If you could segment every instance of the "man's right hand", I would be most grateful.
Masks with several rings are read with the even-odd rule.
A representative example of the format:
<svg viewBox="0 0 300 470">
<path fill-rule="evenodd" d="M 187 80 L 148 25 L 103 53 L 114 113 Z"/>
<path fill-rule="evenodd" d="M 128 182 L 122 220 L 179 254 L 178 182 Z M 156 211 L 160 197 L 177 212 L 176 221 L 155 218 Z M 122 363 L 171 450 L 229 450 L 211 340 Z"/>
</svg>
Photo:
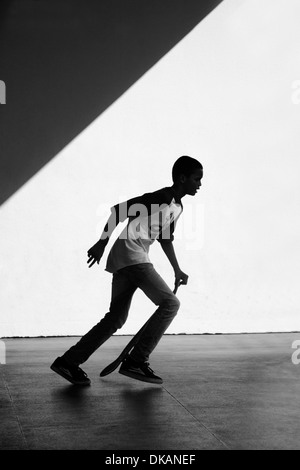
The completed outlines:
<svg viewBox="0 0 300 470">
<path fill-rule="evenodd" d="M 105 249 L 106 243 L 107 245 L 106 241 L 100 239 L 96 244 L 89 249 L 87 253 L 88 255 L 88 259 L 87 263 L 89 264 L 89 268 L 91 268 L 95 263 L 99 264 L 101 258 L 102 258 Z"/>
</svg>

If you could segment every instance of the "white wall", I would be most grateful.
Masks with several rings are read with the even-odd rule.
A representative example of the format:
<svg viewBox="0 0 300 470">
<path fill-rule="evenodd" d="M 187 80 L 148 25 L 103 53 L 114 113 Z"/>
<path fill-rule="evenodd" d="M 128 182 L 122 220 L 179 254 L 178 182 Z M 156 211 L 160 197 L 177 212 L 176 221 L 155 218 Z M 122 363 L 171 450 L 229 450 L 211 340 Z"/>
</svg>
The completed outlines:
<svg viewBox="0 0 300 470">
<path fill-rule="evenodd" d="M 299 32 L 298 22 L 300 7 L 299 0 L 226 0 L 138 82 L 1 207 L 1 262 L 0 336 L 82 335 L 106 313 L 110 299 L 111 275 L 104 271 L 107 252 L 100 266 L 87 269 L 86 252 L 100 235 L 111 205 L 127 198 L 171 184 L 170 172 L 173 162 L 184 153 L 199 158 L 204 166 L 203 188 L 196 198 L 184 197 L 185 211 L 178 225 L 175 247 L 181 267 L 190 277 L 189 285 L 180 288 L 181 311 L 169 329 L 169 333 L 192 333 L 289 331 L 300 329 L 299 312 L 300 225 L 299 218 L 299 143 L 300 103 L 296 81 L 300 79 Z M 133 333 L 153 311 L 152 303 L 138 291 L 133 301 L 130 318 L 120 333 Z M 157 269 L 173 287 L 172 269 L 158 244 L 153 244 L 150 255 Z"/>
</svg>

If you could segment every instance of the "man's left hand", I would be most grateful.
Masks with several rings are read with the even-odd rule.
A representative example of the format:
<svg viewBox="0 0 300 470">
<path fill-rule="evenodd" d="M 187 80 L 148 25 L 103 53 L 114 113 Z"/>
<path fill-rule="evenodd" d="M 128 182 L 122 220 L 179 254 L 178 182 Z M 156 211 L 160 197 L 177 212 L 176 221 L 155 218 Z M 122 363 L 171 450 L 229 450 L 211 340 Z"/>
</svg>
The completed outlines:
<svg viewBox="0 0 300 470">
<path fill-rule="evenodd" d="M 175 272 L 175 285 L 177 286 L 181 285 L 185 285 L 189 282 L 188 281 L 189 276 L 182 271 L 181 270 L 177 272 Z"/>
</svg>

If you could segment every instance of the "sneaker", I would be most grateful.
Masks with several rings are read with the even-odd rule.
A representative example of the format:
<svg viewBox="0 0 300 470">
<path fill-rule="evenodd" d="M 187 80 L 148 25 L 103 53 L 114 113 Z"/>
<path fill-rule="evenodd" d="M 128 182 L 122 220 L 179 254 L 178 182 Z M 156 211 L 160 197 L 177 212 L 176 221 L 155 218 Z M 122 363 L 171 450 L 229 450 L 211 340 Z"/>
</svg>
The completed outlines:
<svg viewBox="0 0 300 470">
<path fill-rule="evenodd" d="M 80 367 L 73 365 L 68 364 L 62 357 L 58 357 L 53 363 L 50 367 L 52 370 L 73 384 L 78 385 L 90 385 L 91 382 L 87 375 Z"/>
<path fill-rule="evenodd" d="M 150 367 L 148 362 L 140 363 L 135 362 L 134 360 L 129 357 L 123 361 L 121 366 L 119 370 L 119 373 L 126 376 L 142 381 L 157 384 L 162 384 L 163 380 L 159 377 L 155 375 L 153 370 Z"/>
</svg>

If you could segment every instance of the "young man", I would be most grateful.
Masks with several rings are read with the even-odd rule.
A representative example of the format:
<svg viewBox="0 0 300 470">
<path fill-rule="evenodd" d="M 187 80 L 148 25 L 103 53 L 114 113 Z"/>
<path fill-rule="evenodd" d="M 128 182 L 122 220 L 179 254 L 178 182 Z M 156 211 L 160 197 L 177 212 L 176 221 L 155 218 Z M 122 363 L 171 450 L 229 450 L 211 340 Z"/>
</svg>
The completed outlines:
<svg viewBox="0 0 300 470">
<path fill-rule="evenodd" d="M 109 311 L 100 322 L 96 325 L 61 357 L 57 358 L 51 366 L 53 370 L 75 385 L 88 385 L 91 381 L 79 366 L 124 324 L 127 318 L 133 295 L 137 288 L 141 289 L 154 304 L 158 307 L 138 342 L 121 366 L 119 372 L 129 377 L 148 382 L 162 384 L 162 379 L 155 375 L 148 362 L 150 355 L 176 315 L 180 305 L 179 301 L 165 282 L 155 270 L 149 258 L 149 247 L 157 239 L 173 267 L 175 276 L 175 285 L 187 284 L 188 276 L 179 267 L 172 242 L 174 238 L 173 234 L 177 220 L 183 209 L 181 199 L 186 195 L 195 196 L 200 187 L 203 174 L 203 168 L 200 162 L 188 156 L 182 156 L 173 165 L 172 173 L 173 185 L 111 207 L 111 215 L 98 242 L 88 252 L 88 260 L 89 268 L 100 261 L 112 232 L 119 223 L 129 219 L 128 223 L 112 247 L 107 260 L 106 270 L 113 274 L 111 301 Z"/>
</svg>

